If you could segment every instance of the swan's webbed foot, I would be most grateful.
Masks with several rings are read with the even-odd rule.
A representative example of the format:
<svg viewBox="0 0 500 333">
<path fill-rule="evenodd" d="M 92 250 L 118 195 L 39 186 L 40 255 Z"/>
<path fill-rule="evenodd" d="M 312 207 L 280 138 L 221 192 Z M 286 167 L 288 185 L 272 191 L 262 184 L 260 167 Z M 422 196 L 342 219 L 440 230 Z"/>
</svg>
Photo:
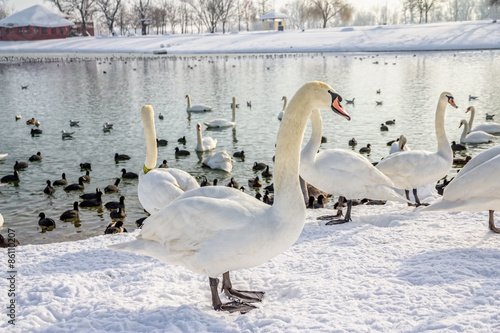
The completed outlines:
<svg viewBox="0 0 500 333">
<path fill-rule="evenodd" d="M 317 220 L 329 220 L 342 217 L 343 215 L 341 211 L 338 214 L 334 215 L 326 215 L 317 217 Z"/>
<path fill-rule="evenodd" d="M 255 302 L 261 302 L 263 298 L 265 293 L 261 291 L 245 291 L 233 289 L 229 274 L 229 271 L 223 274 L 222 290 L 227 297 L 231 299 L 235 299 L 244 302 L 252 303 Z"/>
<path fill-rule="evenodd" d="M 495 211 L 491 210 L 489 212 L 489 229 L 494 232 L 496 233 L 500 233 L 500 228 L 498 228 L 495 226 L 494 217 L 494 212 Z"/>
<path fill-rule="evenodd" d="M 209 278 L 210 286 L 212 297 L 212 306 L 214 310 L 219 311 L 226 311 L 230 313 L 239 311 L 242 315 L 257 307 L 253 305 L 237 301 L 234 301 L 226 303 L 222 303 L 219 296 L 217 289 L 218 284 L 220 279 L 214 278 Z"/>
<path fill-rule="evenodd" d="M 214 310 L 219 311 L 226 311 L 230 313 L 237 312 L 239 311 L 242 315 L 252 310 L 257 308 L 257 307 L 250 304 L 238 302 L 239 301 L 231 301 L 233 302 L 226 303 L 222 303 L 218 305 L 214 305 Z"/>
<path fill-rule="evenodd" d="M 336 225 L 346 223 L 352 221 L 351 217 L 352 201 L 350 200 L 348 200 L 347 205 L 347 209 L 346 214 L 344 219 L 342 219 L 332 220 L 326 223 L 326 225 Z"/>
</svg>

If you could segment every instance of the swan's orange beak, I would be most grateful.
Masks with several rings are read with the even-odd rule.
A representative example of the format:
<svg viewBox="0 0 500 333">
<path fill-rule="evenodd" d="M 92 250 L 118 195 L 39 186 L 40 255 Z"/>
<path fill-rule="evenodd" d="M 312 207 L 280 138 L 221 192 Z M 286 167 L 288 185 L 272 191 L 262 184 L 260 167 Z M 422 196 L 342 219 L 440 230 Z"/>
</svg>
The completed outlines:
<svg viewBox="0 0 500 333">
<path fill-rule="evenodd" d="M 343 117 L 348 120 L 352 120 L 350 116 L 345 110 L 342 106 L 339 99 L 341 97 L 337 95 L 338 96 L 333 96 L 334 98 L 331 105 L 333 111 Z"/>
<path fill-rule="evenodd" d="M 460 127 L 464 124 L 462 123 L 460 123 L 459 128 L 462 128 Z"/>
<path fill-rule="evenodd" d="M 471 108 L 469 106 L 466 111 L 466 113 L 470 111 Z"/>
<path fill-rule="evenodd" d="M 455 103 L 454 101 L 454 97 L 450 95 L 447 95 L 448 99 L 448 103 L 455 108 L 459 108 L 458 107 Z"/>
</svg>

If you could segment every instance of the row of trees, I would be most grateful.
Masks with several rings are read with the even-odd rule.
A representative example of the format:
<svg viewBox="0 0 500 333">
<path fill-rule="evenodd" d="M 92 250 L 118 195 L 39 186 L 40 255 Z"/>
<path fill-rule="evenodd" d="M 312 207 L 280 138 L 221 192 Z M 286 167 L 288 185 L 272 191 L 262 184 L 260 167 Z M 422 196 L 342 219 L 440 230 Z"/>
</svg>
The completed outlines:
<svg viewBox="0 0 500 333">
<path fill-rule="evenodd" d="M 87 21 L 92 21 L 105 26 L 108 32 L 115 35 L 115 26 L 123 34 L 133 28 L 136 33 L 138 28 L 143 35 L 150 33 L 163 34 L 168 32 L 183 33 L 208 31 L 212 33 L 219 31 L 223 33 L 230 30 L 251 30 L 258 17 L 273 10 L 272 0 L 43 0 L 52 4 L 75 21 L 81 22 L 84 34 Z M 286 1 L 279 11 L 289 16 L 288 26 L 295 29 L 306 28 L 324 28 L 333 26 L 414 23 L 426 23 L 432 21 L 442 21 L 482 19 L 497 13 L 500 0 L 400 0 L 401 7 L 390 11 L 386 6 L 363 9 L 356 9 L 346 0 L 281 0 Z M 10 14 L 14 10 L 7 0 L 0 0 L 0 19 Z"/>
</svg>

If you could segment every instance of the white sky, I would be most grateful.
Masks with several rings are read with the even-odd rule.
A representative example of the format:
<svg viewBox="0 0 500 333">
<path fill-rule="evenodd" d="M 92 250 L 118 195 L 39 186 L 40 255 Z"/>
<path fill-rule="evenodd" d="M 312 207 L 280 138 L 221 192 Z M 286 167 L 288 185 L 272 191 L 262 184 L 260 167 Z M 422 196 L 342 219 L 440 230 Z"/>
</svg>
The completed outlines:
<svg viewBox="0 0 500 333">
<path fill-rule="evenodd" d="M 348 0 L 353 6 L 360 8 L 370 8 L 374 6 L 385 6 L 386 4 L 391 7 L 394 6 L 400 6 L 401 0 Z M 55 8 L 49 1 L 39 0 L 10 0 L 10 4 L 13 5 L 17 12 L 34 5 L 39 4 L 43 5 L 48 8 L 51 8 L 55 10 Z M 274 0 L 276 4 L 285 3 L 289 0 Z"/>
</svg>

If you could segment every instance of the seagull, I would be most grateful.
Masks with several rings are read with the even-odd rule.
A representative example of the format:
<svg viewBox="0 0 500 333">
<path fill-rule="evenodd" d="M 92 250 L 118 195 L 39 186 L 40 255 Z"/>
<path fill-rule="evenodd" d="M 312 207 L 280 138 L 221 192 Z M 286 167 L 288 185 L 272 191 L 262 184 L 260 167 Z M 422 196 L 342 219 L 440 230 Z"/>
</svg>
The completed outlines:
<svg viewBox="0 0 500 333">
<path fill-rule="evenodd" d="M 63 138 L 72 137 L 72 134 L 74 134 L 74 132 L 67 132 L 64 130 L 61 131 L 62 137 Z"/>
</svg>

